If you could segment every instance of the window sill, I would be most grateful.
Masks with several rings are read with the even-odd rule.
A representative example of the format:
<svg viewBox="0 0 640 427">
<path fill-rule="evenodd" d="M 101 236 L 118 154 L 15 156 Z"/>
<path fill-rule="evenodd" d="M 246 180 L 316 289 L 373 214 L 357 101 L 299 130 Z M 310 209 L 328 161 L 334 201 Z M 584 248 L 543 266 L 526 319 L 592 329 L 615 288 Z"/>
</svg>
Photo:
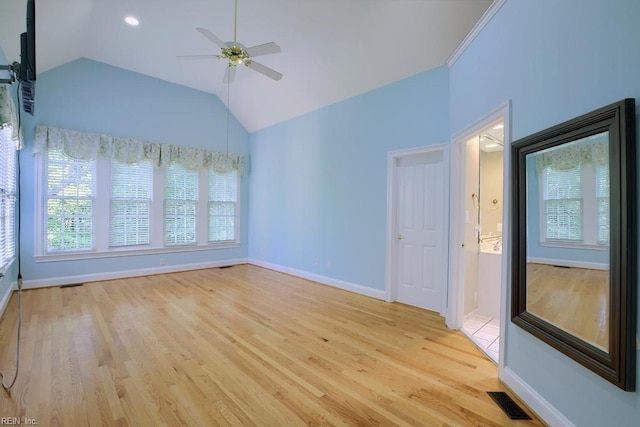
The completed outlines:
<svg viewBox="0 0 640 427">
<path fill-rule="evenodd" d="M 4 277 L 13 264 L 15 260 L 15 257 L 14 257 L 7 263 L 1 266 L 0 267 L 0 274 Z"/>
<path fill-rule="evenodd" d="M 235 248 L 240 246 L 240 242 L 225 242 L 225 243 L 206 245 L 174 246 L 156 248 L 134 249 L 115 249 L 110 251 L 100 252 L 85 252 L 63 253 L 40 255 L 34 257 L 34 262 L 38 263 L 64 261 L 105 258 L 112 258 L 128 256 L 133 256 L 175 253 L 201 251 Z"/>
<path fill-rule="evenodd" d="M 607 251 L 610 247 L 607 245 L 587 244 L 582 243 L 556 242 L 545 241 L 538 244 L 542 247 L 562 248 L 567 249 L 589 250 L 602 251 Z"/>
</svg>

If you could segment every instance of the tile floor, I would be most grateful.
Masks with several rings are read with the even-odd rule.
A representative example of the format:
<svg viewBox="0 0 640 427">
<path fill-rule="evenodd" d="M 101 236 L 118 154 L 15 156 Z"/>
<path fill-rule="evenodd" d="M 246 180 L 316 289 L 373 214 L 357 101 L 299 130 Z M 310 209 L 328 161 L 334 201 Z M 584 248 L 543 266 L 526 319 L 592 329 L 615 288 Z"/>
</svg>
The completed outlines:
<svg viewBox="0 0 640 427">
<path fill-rule="evenodd" d="M 495 362 L 498 363 L 499 358 L 500 326 L 500 319 L 473 314 L 464 322 L 462 330 L 465 334 L 484 352 Z"/>
</svg>

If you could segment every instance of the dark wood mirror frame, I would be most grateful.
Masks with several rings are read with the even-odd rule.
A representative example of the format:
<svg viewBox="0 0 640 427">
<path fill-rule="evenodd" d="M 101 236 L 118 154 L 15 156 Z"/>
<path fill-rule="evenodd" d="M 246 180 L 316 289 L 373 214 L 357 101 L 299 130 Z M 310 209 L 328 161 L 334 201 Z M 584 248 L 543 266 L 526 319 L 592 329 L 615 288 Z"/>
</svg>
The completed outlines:
<svg viewBox="0 0 640 427">
<path fill-rule="evenodd" d="M 512 237 L 512 322 L 622 389 L 629 391 L 635 391 L 636 337 L 636 240 L 637 236 L 636 217 L 636 206 L 635 99 L 625 99 L 519 140 L 512 144 Z M 593 135 L 609 131 L 610 214 L 609 297 L 609 352 L 604 351 L 527 311 L 526 265 L 527 261 L 526 174 L 526 155 Z"/>
</svg>

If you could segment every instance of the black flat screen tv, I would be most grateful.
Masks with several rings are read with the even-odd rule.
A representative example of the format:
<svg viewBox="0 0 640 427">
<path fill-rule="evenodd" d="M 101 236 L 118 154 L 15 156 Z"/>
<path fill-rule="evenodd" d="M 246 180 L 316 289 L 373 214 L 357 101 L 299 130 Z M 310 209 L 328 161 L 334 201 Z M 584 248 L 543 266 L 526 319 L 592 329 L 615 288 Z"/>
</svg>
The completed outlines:
<svg viewBox="0 0 640 427">
<path fill-rule="evenodd" d="M 19 78 L 21 83 L 23 104 L 24 111 L 30 114 L 34 115 L 35 92 L 36 70 L 36 46 L 35 13 L 35 0 L 28 0 L 26 14 L 26 31 L 20 35 L 21 55 L 21 60 Z"/>
</svg>

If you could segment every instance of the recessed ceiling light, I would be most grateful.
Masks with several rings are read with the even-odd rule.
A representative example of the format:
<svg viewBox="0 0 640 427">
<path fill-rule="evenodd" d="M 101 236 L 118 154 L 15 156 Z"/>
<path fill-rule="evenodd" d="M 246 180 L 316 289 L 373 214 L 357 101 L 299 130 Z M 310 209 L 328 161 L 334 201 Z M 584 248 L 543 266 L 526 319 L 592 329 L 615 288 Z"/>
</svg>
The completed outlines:
<svg viewBox="0 0 640 427">
<path fill-rule="evenodd" d="M 487 145 L 486 143 L 485 148 L 494 148 L 498 146 L 498 144 L 492 143 L 488 144 Z"/>
<path fill-rule="evenodd" d="M 499 124 L 495 126 L 494 125 L 493 129 L 496 130 L 504 128 L 504 124 Z"/>
<path fill-rule="evenodd" d="M 139 20 L 132 16 L 128 16 L 124 19 L 126 23 L 132 26 L 138 26 L 139 24 Z"/>
</svg>

